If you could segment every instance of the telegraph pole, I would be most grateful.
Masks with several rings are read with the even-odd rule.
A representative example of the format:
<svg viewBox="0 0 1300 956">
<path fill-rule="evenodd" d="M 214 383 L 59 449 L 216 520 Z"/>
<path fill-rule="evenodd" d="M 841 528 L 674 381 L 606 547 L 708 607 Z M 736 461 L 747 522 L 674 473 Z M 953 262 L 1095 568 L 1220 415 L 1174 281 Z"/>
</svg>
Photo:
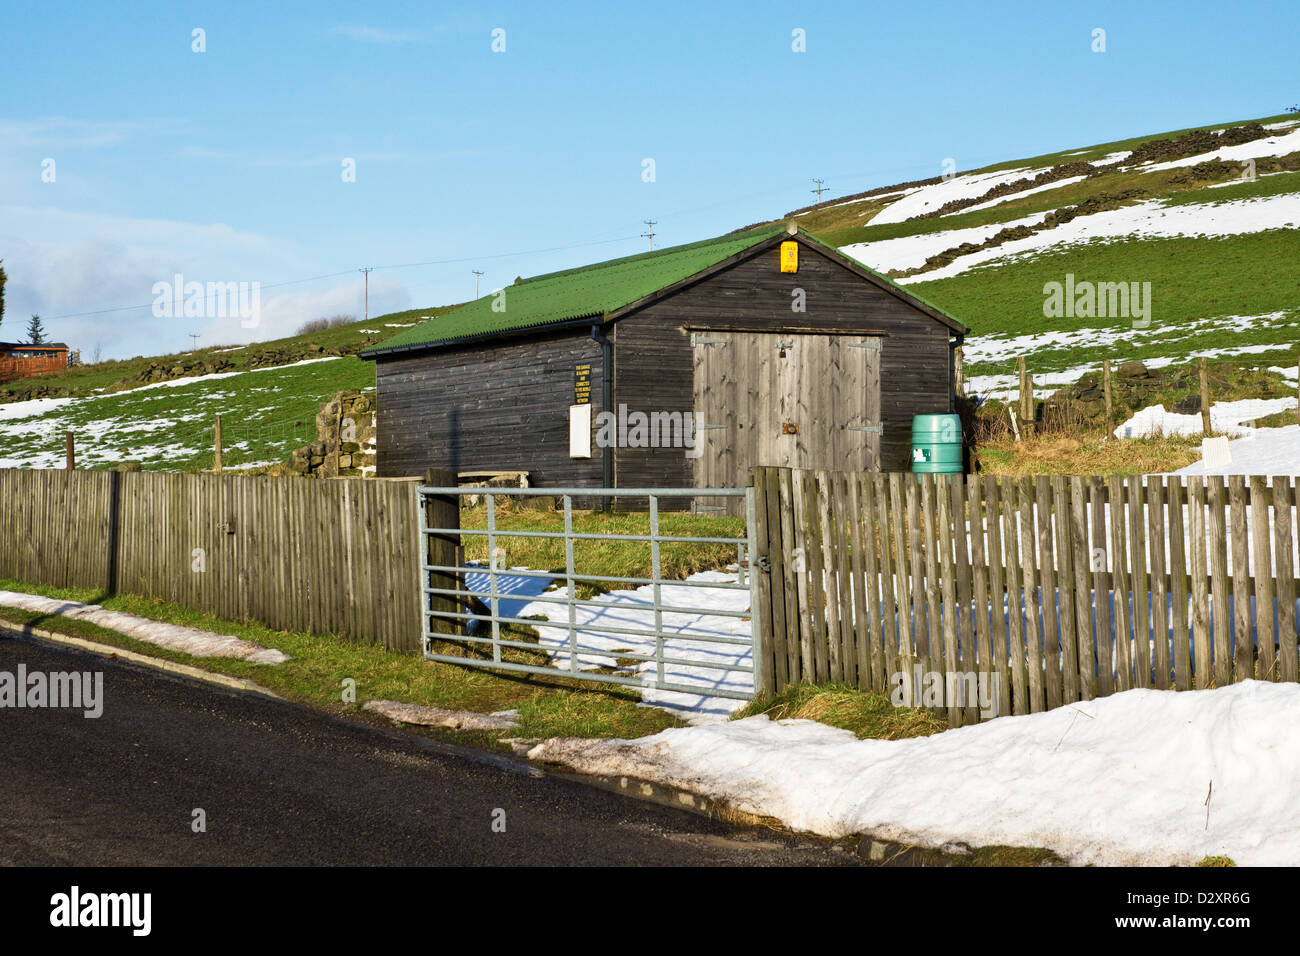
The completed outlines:
<svg viewBox="0 0 1300 956">
<path fill-rule="evenodd" d="M 809 191 L 816 193 L 817 198 L 816 202 L 820 205 L 822 192 L 828 188 L 824 185 L 824 180 L 815 178 L 813 180 L 816 185 L 815 188 Z"/>
<path fill-rule="evenodd" d="M 192 340 L 192 346 L 191 350 L 192 352 L 197 350 L 197 340 L 201 335 L 197 333 L 188 333 Z"/>
<path fill-rule="evenodd" d="M 373 271 L 373 267 L 366 267 L 358 270 L 363 273 L 365 277 L 365 314 L 364 318 L 368 321 L 368 277 L 370 272 Z"/>
<path fill-rule="evenodd" d="M 485 273 L 479 270 L 473 270 L 473 274 L 475 277 L 475 299 L 479 298 L 479 280 Z"/>
<path fill-rule="evenodd" d="M 648 227 L 648 231 L 640 235 L 649 240 L 649 250 L 653 252 L 653 226 L 658 222 L 653 220 L 644 220 L 643 223 Z"/>
</svg>

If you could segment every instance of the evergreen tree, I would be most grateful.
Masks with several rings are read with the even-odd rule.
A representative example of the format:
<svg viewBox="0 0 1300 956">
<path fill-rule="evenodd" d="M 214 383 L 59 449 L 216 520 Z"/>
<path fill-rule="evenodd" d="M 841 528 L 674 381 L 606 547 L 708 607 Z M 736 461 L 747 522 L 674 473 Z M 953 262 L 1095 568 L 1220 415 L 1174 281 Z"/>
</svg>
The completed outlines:
<svg viewBox="0 0 1300 956">
<path fill-rule="evenodd" d="M 44 333 L 44 329 L 39 316 L 34 314 L 29 323 L 27 332 L 31 345 L 38 345 L 44 344 L 47 340 Z"/>
</svg>

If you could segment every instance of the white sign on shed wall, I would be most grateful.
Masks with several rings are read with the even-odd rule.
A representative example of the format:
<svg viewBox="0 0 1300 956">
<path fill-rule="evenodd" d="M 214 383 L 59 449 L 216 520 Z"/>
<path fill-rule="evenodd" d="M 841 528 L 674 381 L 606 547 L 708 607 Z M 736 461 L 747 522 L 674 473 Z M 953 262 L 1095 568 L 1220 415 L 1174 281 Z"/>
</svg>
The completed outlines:
<svg viewBox="0 0 1300 956">
<path fill-rule="evenodd" d="M 569 406 L 570 446 L 569 454 L 571 458 L 580 459 L 590 459 L 592 455 L 592 407 L 589 403 Z"/>
</svg>

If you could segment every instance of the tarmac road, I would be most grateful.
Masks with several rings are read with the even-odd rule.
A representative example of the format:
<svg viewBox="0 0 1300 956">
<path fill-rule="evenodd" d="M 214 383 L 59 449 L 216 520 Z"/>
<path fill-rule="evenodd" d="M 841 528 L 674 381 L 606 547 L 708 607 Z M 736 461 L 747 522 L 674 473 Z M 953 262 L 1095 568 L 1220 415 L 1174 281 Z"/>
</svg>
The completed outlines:
<svg viewBox="0 0 1300 956">
<path fill-rule="evenodd" d="M 233 692 L 81 651 L 0 634 L 0 672 L 102 671 L 104 712 L 93 720 L 72 709 L 0 709 L 0 864 L 13 865 L 855 865 L 858 856 L 812 841 L 748 832 L 693 814 L 646 803 L 545 773 L 520 761 L 437 745 L 409 734 L 372 727 L 273 700 Z M 206 833 L 191 830 L 196 808 L 206 815 Z M 505 810 L 505 832 L 493 832 L 494 810 Z"/>
</svg>

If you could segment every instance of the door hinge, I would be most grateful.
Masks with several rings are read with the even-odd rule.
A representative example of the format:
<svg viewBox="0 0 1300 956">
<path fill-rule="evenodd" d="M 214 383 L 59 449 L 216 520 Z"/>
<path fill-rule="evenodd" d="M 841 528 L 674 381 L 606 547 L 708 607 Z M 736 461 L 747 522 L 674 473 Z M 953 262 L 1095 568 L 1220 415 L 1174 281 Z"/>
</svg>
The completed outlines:
<svg viewBox="0 0 1300 956">
<path fill-rule="evenodd" d="M 692 332 L 690 339 L 692 347 L 700 345 L 713 344 L 726 344 L 729 340 L 722 338 L 711 338 Z"/>
</svg>

